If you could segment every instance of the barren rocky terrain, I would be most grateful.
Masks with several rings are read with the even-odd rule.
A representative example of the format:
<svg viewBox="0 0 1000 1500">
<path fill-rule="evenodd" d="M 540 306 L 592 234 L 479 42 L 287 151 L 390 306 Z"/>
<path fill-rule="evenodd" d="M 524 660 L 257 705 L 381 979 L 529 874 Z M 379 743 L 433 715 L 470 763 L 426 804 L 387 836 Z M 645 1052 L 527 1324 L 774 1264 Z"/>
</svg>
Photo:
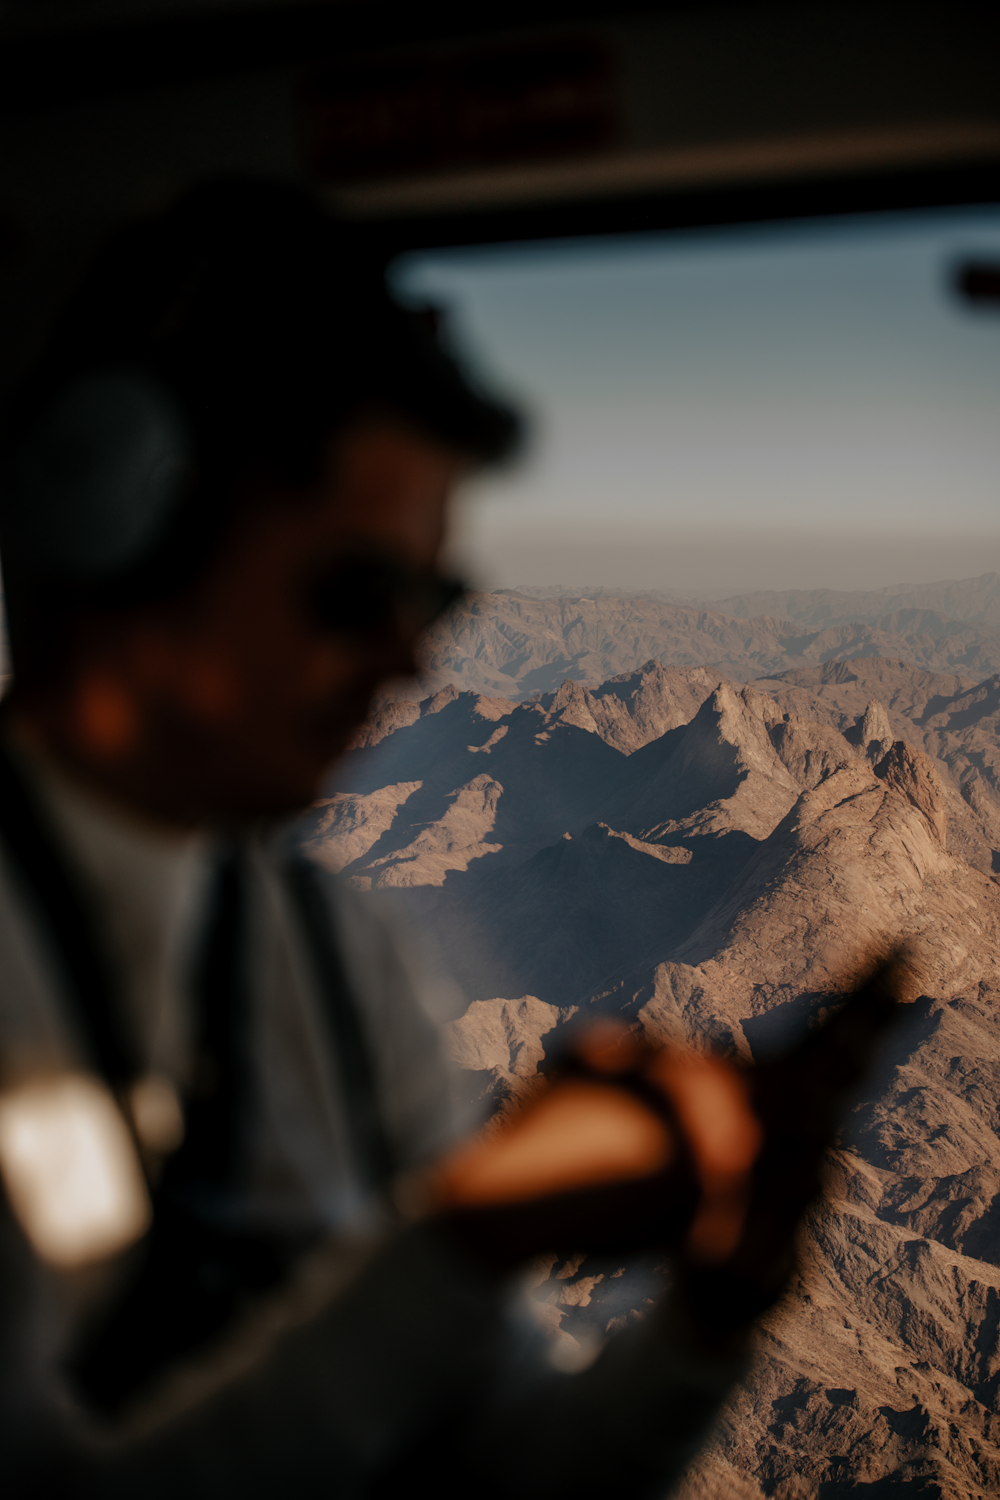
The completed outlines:
<svg viewBox="0 0 1000 1500">
<path fill-rule="evenodd" d="M 838 594 L 825 590 L 750 595 L 711 604 L 674 601 L 660 595 L 594 590 L 589 594 L 559 592 L 557 597 L 541 597 L 538 591 L 473 594 L 431 633 L 426 650 L 427 681 L 436 688 L 450 683 L 473 692 L 519 698 L 556 689 L 567 678 L 591 687 L 655 658 L 670 666 L 710 666 L 716 674 L 743 681 L 767 674 L 839 660 L 881 656 L 940 673 L 958 673 L 976 681 L 1000 671 L 1000 582 L 994 574 L 980 579 L 871 594 Z"/>
<path fill-rule="evenodd" d="M 835 625 L 928 612 L 951 622 L 964 622 L 1000 629 L 1000 574 L 988 573 L 975 578 L 918 585 L 895 585 L 871 591 L 799 590 L 751 593 L 720 601 L 717 608 L 732 615 L 749 618 L 758 615 L 770 615 L 820 629 Z"/>
<path fill-rule="evenodd" d="M 798 1283 L 762 1329 L 754 1368 L 733 1399 L 715 1443 L 686 1482 L 686 1500 L 914 1495 L 968 1499 L 1000 1492 L 1000 888 L 993 872 L 1000 864 L 1000 677 L 936 671 L 906 659 L 865 654 L 786 664 L 747 685 L 700 661 L 676 665 L 648 659 L 587 687 L 569 679 L 551 693 L 520 701 L 445 687 L 423 701 L 386 705 L 369 727 L 308 831 L 314 851 L 347 878 L 400 904 L 463 985 L 468 1003 L 445 1028 L 470 1096 L 501 1108 L 527 1088 L 579 1016 L 612 1010 L 652 1037 L 692 1036 L 758 1059 L 802 1033 L 863 955 L 902 936 L 918 946 L 923 993 L 885 1050 L 832 1159 L 828 1197 L 809 1225 Z M 655 1264 L 620 1266 L 577 1255 L 540 1262 L 532 1296 L 566 1359 L 584 1359 L 609 1331 L 642 1314 L 665 1275 Z"/>
</svg>

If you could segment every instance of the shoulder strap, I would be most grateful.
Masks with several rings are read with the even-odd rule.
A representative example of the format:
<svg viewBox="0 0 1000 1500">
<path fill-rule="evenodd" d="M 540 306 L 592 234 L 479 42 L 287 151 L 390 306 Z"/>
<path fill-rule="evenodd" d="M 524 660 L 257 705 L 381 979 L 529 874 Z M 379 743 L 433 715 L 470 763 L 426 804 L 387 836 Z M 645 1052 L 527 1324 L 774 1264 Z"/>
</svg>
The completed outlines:
<svg viewBox="0 0 1000 1500">
<path fill-rule="evenodd" d="M 372 1188 L 384 1188 L 394 1175 L 393 1154 L 383 1128 L 378 1101 L 376 1078 L 370 1051 L 335 940 L 330 903 L 322 888 L 322 874 L 313 862 L 303 855 L 295 855 L 286 867 L 287 883 L 302 926 L 334 1044 L 334 1055 L 344 1095 L 345 1114 L 352 1137 L 357 1162 Z"/>
<path fill-rule="evenodd" d="M 0 743 L 0 834 L 21 886 L 48 941 L 48 953 L 63 982 L 67 997 L 75 1012 L 80 1034 L 91 1050 L 93 1063 L 114 1091 L 120 1092 L 134 1080 L 135 1069 L 119 1018 L 121 1014 L 115 972 L 96 935 L 87 899 L 69 863 L 63 858 L 58 839 L 31 784 L 8 749 Z"/>
</svg>

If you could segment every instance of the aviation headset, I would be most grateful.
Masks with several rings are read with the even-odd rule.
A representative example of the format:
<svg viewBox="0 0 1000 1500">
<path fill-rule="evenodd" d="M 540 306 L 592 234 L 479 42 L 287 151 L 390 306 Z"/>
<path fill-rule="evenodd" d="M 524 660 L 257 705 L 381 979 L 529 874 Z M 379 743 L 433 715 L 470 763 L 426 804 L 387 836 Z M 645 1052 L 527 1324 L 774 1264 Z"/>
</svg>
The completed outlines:
<svg viewBox="0 0 1000 1500">
<path fill-rule="evenodd" d="M 195 469 L 194 438 L 181 406 L 162 380 L 140 366 L 125 364 L 85 373 L 70 380 L 36 416 L 10 458 L 0 509 L 5 553 L 22 573 L 93 585 L 129 571 L 154 549 L 192 486 Z"/>
<path fill-rule="evenodd" d="M 196 568 L 217 535 L 230 503 L 229 480 L 247 458 L 259 459 L 285 483 L 306 483 L 324 431 L 367 405 L 394 411 L 483 464 L 497 462 L 516 449 L 522 428 L 518 414 L 477 382 L 420 315 L 399 305 L 386 286 L 382 264 L 360 252 L 304 191 L 287 184 L 228 178 L 195 186 L 156 219 L 139 223 L 109 243 L 59 322 L 40 370 L 16 403 L 0 461 L 0 545 L 16 654 L 57 659 L 61 648 L 51 621 L 71 599 L 127 600 L 174 587 Z"/>
</svg>

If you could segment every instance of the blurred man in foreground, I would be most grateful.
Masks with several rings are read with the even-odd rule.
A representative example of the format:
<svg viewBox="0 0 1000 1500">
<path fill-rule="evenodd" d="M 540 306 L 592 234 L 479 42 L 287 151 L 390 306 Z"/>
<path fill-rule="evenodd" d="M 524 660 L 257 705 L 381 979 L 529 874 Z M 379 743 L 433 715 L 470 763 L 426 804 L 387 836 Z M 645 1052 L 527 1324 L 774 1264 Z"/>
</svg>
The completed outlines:
<svg viewBox="0 0 1000 1500">
<path fill-rule="evenodd" d="M 312 800 L 385 679 L 414 671 L 417 637 L 457 591 L 439 571 L 451 492 L 472 467 L 502 458 L 516 442 L 516 418 L 470 383 L 419 319 L 400 310 L 308 199 L 279 187 L 233 183 L 202 189 L 111 245 L 59 325 L 44 363 L 9 419 L 0 524 L 14 672 L 0 755 L 0 1164 L 2 1176 L 0 1402 L 8 1493 L 356 1496 L 412 1489 L 418 1475 L 456 1493 L 499 1494 L 498 1444 L 515 1446 L 521 1495 L 658 1495 L 685 1466 L 742 1366 L 751 1319 L 780 1294 L 842 1089 L 858 1074 L 868 1034 L 890 1007 L 887 981 L 875 981 L 826 1044 L 756 1082 L 721 1060 L 647 1051 L 612 1026 L 590 1028 L 532 1107 L 496 1133 L 457 1145 L 434 1034 L 421 1005 L 422 977 L 371 906 L 305 861 L 281 825 Z M 533 1254 L 556 1247 L 673 1250 L 678 1270 L 670 1301 L 578 1375 L 558 1374 L 507 1309 L 510 1273 Z"/>
</svg>

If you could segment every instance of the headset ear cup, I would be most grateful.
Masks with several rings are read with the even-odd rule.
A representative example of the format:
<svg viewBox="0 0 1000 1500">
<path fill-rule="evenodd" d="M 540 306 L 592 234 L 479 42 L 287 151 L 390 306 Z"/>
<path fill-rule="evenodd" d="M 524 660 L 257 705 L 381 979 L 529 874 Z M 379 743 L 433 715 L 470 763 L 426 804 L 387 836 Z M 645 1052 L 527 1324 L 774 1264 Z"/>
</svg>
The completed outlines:
<svg viewBox="0 0 1000 1500">
<path fill-rule="evenodd" d="M 123 366 L 92 372 L 64 387 L 29 428 L 10 465 L 3 501 L 5 546 L 20 568 L 32 574 L 87 581 L 114 576 L 136 565 L 154 546 L 189 487 L 194 469 L 194 447 L 188 422 L 167 389 L 143 368 Z"/>
</svg>

